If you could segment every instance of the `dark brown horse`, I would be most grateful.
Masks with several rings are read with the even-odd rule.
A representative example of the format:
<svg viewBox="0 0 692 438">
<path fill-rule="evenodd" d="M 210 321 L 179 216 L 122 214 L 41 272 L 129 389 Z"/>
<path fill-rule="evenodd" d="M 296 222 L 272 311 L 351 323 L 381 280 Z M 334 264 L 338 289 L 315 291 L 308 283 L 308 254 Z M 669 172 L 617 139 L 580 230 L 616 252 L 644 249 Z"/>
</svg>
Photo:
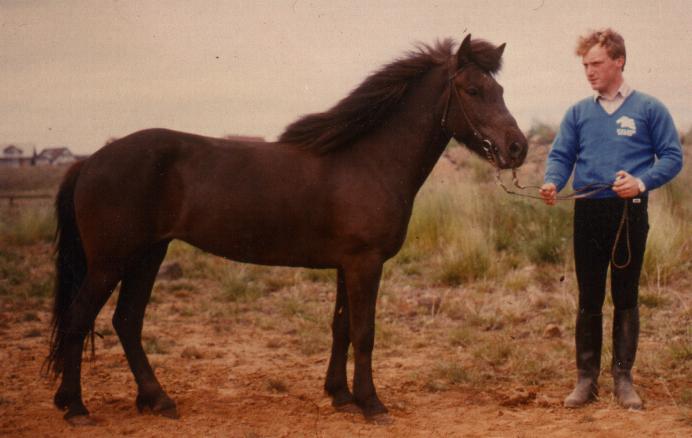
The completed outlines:
<svg viewBox="0 0 692 438">
<path fill-rule="evenodd" d="M 456 53 L 450 40 L 421 48 L 377 71 L 329 111 L 306 116 L 289 126 L 277 142 L 243 143 L 160 129 L 143 130 L 111 143 L 68 171 L 56 200 L 58 220 L 56 292 L 53 319 L 52 346 L 46 365 L 63 380 L 53 400 L 67 418 L 89 415 L 81 396 L 80 369 L 85 341 L 93 332 L 95 318 L 118 283 L 122 283 L 113 321 L 138 387 L 137 407 L 176 418 L 177 409 L 156 378 L 141 345 L 143 318 L 155 278 L 171 239 L 180 239 L 211 253 L 240 262 L 314 268 L 332 268 L 338 271 L 336 307 L 333 318 L 333 344 L 324 387 L 336 406 L 355 403 L 367 417 L 386 412 L 373 385 L 371 358 L 373 348 L 376 299 L 383 263 L 397 253 L 404 242 L 414 198 L 452 136 L 500 168 L 521 166 L 526 154 L 526 141 L 503 102 L 502 89 L 493 76 L 500 68 L 503 48 L 467 36 Z M 347 385 L 346 364 L 349 345 L 354 349 L 353 393 Z"/>
</svg>

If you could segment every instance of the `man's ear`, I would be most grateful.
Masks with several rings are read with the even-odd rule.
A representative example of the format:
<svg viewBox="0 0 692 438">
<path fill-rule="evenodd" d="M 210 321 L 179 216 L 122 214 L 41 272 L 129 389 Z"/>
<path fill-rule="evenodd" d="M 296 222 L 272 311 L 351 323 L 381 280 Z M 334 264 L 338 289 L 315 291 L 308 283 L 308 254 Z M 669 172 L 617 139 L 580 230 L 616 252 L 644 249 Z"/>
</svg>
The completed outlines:
<svg viewBox="0 0 692 438">
<path fill-rule="evenodd" d="M 619 70 L 624 71 L 625 62 L 625 58 L 621 56 L 615 59 L 616 65 L 621 69 Z"/>
</svg>

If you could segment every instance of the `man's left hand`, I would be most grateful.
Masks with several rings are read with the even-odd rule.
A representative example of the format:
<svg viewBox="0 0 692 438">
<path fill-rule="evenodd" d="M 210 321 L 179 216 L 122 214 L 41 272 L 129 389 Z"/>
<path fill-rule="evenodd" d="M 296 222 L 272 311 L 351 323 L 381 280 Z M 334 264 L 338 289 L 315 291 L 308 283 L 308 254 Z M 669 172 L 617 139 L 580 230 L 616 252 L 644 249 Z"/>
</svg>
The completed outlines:
<svg viewBox="0 0 692 438">
<path fill-rule="evenodd" d="M 612 190 L 620 197 L 625 199 L 632 198 L 640 194 L 639 180 L 630 174 L 623 170 L 619 170 L 616 175 L 617 178 L 613 184 Z"/>
</svg>

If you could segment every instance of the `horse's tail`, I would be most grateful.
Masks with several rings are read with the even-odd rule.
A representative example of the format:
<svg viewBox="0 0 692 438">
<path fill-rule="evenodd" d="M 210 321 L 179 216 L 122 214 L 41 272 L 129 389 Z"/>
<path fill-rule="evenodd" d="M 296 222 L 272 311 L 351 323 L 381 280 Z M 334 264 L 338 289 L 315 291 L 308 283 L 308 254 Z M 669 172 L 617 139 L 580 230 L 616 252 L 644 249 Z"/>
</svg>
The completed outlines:
<svg viewBox="0 0 692 438">
<path fill-rule="evenodd" d="M 55 238 L 55 261 L 56 277 L 54 291 L 54 300 L 52 320 L 52 330 L 50 342 L 50 350 L 43 366 L 43 373 L 57 377 L 62 373 L 66 351 L 66 338 L 69 323 L 68 316 L 69 309 L 86 275 L 86 258 L 77 226 L 74 205 L 74 190 L 84 161 L 80 161 L 74 164 L 67 172 L 62 182 L 55 200 L 55 208 L 57 223 Z M 93 326 L 90 331 L 93 337 Z"/>
</svg>

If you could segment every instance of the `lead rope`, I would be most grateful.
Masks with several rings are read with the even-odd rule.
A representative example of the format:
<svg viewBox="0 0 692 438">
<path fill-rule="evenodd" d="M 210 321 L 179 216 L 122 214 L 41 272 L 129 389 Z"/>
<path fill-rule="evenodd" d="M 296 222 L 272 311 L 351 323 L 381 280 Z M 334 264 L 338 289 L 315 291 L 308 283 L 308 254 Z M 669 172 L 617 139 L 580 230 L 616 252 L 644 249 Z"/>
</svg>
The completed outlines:
<svg viewBox="0 0 692 438">
<path fill-rule="evenodd" d="M 620 221 L 611 253 L 611 262 L 613 266 L 619 269 L 623 269 L 630 265 L 631 259 L 631 246 L 629 230 L 628 205 L 627 199 L 624 202 L 623 213 Z M 616 252 L 622 232 L 624 226 L 626 233 L 627 257 L 625 262 L 621 265 L 616 262 Z"/>
<path fill-rule="evenodd" d="M 624 269 L 630 265 L 632 256 L 629 222 L 628 207 L 628 201 L 624 200 L 623 212 L 619 224 L 611 251 L 611 262 L 612 266 L 618 269 Z M 556 196 L 556 201 L 563 201 L 586 198 L 600 192 L 613 186 L 609 183 L 605 183 L 597 182 L 575 190 L 574 192 L 566 195 Z M 616 260 L 616 251 L 622 237 L 623 228 L 625 232 L 627 254 L 625 262 L 620 265 Z M 513 191 L 506 187 L 500 176 L 500 169 L 497 169 L 496 180 L 505 192 L 512 195 L 534 199 L 543 199 L 539 196 L 526 194 Z M 514 186 L 520 189 L 540 189 L 540 186 L 524 186 L 519 183 L 516 171 L 516 169 L 512 169 Z"/>
</svg>

